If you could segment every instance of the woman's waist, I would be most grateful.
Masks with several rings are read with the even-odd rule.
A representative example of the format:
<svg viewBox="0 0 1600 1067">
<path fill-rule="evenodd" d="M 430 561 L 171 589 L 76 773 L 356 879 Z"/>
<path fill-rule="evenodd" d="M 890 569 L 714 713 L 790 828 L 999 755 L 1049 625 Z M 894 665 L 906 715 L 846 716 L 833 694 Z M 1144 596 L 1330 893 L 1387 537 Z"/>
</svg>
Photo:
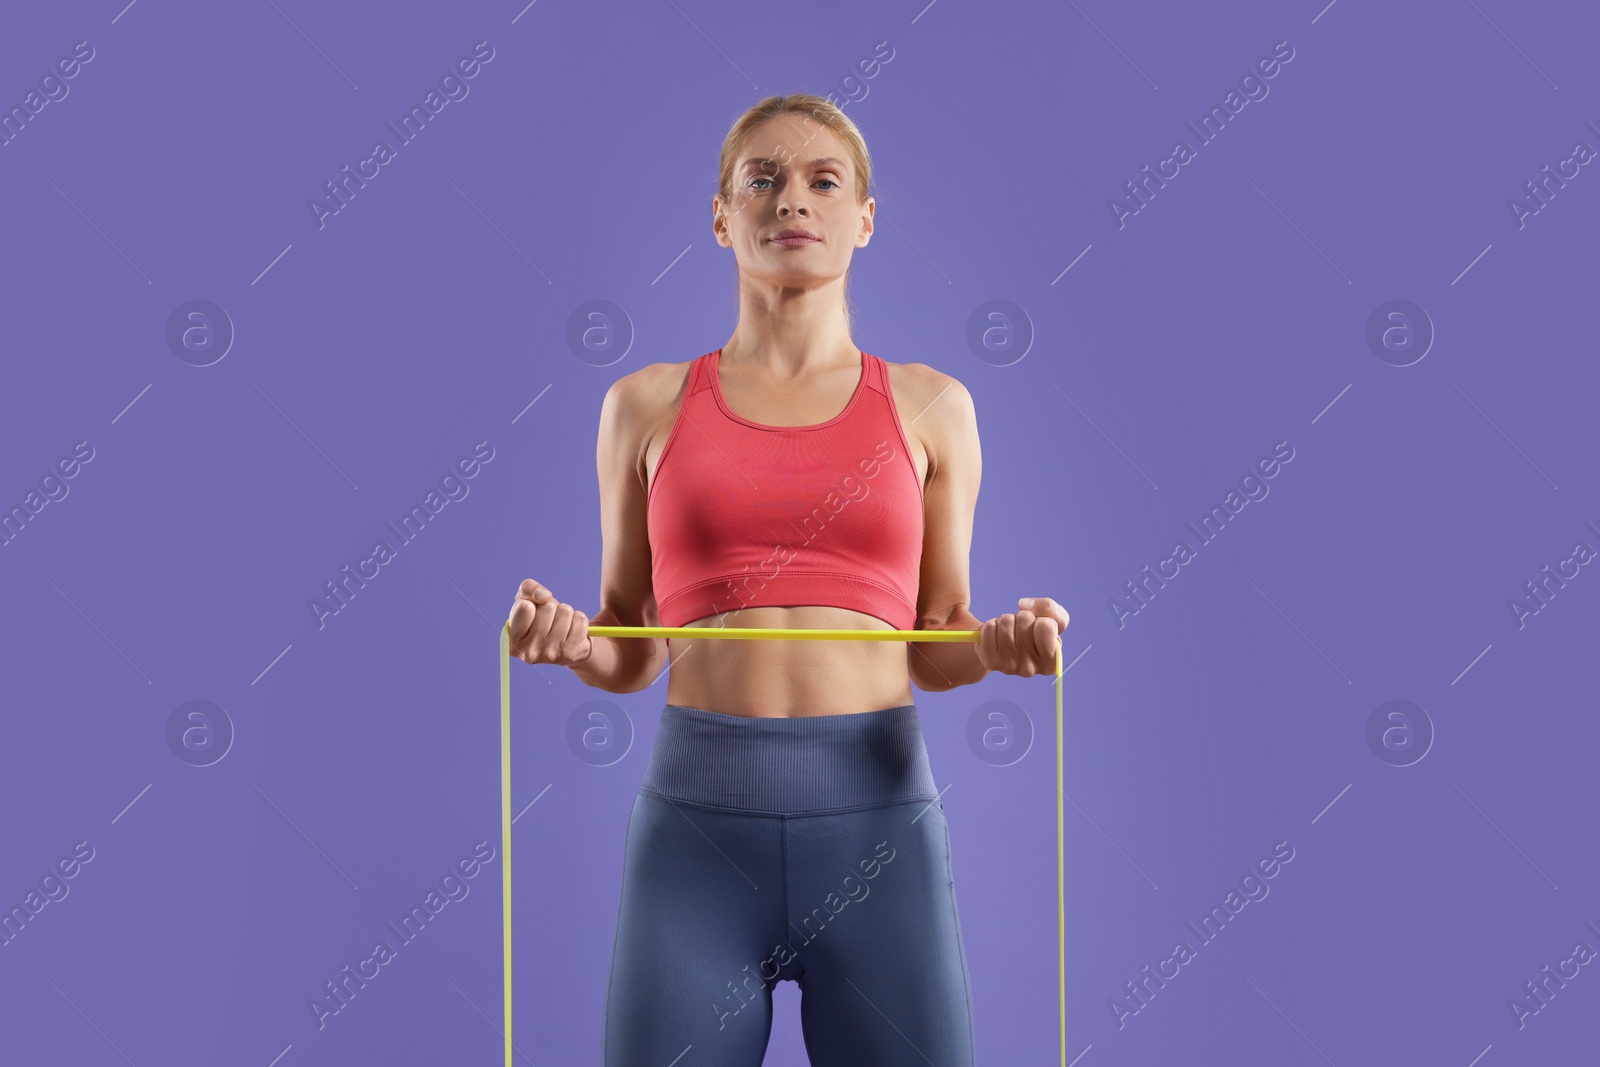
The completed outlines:
<svg viewBox="0 0 1600 1067">
<path fill-rule="evenodd" d="M 855 664 L 853 669 L 843 669 L 840 664 L 767 663 L 708 656 L 691 664 L 704 649 L 686 655 L 675 650 L 665 695 L 666 704 L 699 709 L 733 718 L 795 719 L 861 714 L 910 704 L 912 692 L 904 659 L 882 664 Z"/>
<path fill-rule="evenodd" d="M 937 796 L 915 705 L 908 704 L 855 713 L 785 716 L 732 714 L 670 703 L 664 707 L 640 792 L 683 802 L 731 810 L 777 814 L 801 814 L 840 811 Z"/>
<path fill-rule="evenodd" d="M 863 712 L 912 703 L 905 641 L 888 640 L 754 640 L 669 638 L 669 676 L 665 701 L 672 704 L 743 716 L 792 717 Z M 711 617 L 694 627 L 713 631 L 725 627 L 859 630 L 887 628 L 885 623 L 842 608 L 809 607 L 752 609 Z"/>
</svg>

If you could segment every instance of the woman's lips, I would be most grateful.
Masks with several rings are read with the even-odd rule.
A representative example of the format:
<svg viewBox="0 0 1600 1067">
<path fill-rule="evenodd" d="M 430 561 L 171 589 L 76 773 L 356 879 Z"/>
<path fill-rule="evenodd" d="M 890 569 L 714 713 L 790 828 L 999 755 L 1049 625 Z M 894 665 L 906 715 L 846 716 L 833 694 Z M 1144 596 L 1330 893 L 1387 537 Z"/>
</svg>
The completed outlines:
<svg viewBox="0 0 1600 1067">
<path fill-rule="evenodd" d="M 799 236 L 772 238 L 773 243 L 777 243 L 786 247 L 799 247 L 820 242 L 818 238 Z"/>
</svg>

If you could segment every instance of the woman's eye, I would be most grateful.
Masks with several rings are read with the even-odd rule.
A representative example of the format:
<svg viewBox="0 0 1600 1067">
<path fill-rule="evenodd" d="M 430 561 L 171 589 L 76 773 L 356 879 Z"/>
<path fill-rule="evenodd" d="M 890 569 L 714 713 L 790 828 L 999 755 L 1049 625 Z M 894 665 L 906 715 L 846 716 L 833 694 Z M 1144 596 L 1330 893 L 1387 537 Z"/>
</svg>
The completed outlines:
<svg viewBox="0 0 1600 1067">
<path fill-rule="evenodd" d="M 771 179 L 764 177 L 757 177 L 750 180 L 748 184 L 750 188 L 764 191 L 766 187 L 757 185 L 758 182 L 766 182 L 771 183 Z M 819 179 L 818 183 L 827 183 L 830 187 L 830 191 L 839 188 L 839 183 L 831 179 Z"/>
</svg>

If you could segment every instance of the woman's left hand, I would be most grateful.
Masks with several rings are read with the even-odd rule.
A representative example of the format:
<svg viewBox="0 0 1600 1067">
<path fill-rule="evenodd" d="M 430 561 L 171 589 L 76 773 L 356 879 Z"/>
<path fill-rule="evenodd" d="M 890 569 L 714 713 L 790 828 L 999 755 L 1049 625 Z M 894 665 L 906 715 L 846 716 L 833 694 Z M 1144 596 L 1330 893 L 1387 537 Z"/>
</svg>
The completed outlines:
<svg viewBox="0 0 1600 1067">
<path fill-rule="evenodd" d="M 1066 610 L 1049 597 L 1019 598 L 1019 612 L 1002 615 L 982 623 L 977 648 L 978 659 L 986 669 L 1026 677 L 1041 673 L 1054 673 L 1057 650 L 1060 646 L 1060 637 L 1069 623 L 1069 616 Z"/>
</svg>

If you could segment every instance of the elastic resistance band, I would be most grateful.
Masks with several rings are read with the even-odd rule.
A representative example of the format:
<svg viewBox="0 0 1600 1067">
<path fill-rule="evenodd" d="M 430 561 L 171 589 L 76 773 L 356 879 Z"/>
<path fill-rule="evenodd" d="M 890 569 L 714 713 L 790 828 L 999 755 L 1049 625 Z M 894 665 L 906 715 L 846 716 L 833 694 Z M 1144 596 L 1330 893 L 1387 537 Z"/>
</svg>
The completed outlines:
<svg viewBox="0 0 1600 1067">
<path fill-rule="evenodd" d="M 953 630 L 819 629 L 589 625 L 587 632 L 593 637 L 774 640 L 863 640 L 920 642 L 978 642 L 981 631 Z M 511 830 L 510 688 L 510 619 L 500 632 L 501 769 L 503 973 L 505 1067 L 512 1067 L 513 1047 L 512 1039 Z M 1055 705 L 1058 908 L 1058 976 L 1061 1067 L 1066 1067 L 1065 990 L 1064 824 L 1062 721 L 1062 648 L 1058 645 L 1055 658 Z"/>
</svg>

